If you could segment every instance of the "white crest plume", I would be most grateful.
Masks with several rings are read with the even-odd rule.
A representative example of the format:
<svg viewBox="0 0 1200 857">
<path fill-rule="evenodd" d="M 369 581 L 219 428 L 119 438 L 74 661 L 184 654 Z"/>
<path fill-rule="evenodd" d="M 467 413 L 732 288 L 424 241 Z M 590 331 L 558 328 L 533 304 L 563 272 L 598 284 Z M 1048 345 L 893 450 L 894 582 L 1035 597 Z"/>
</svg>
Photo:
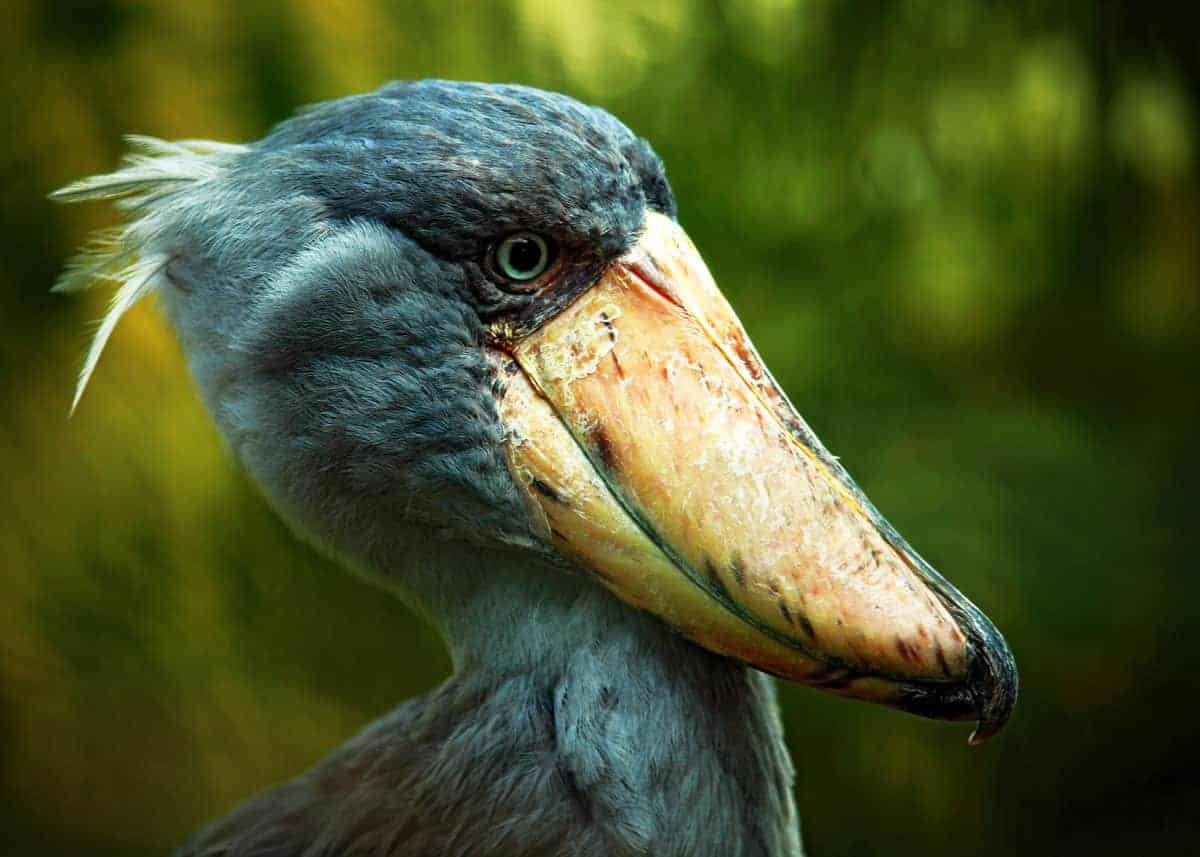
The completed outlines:
<svg viewBox="0 0 1200 857">
<path fill-rule="evenodd" d="M 125 138 L 133 149 L 114 172 L 84 178 L 50 194 L 52 200 L 66 202 L 113 199 L 129 219 L 124 225 L 96 233 L 82 252 L 73 259 L 54 287 L 55 292 L 71 292 L 85 289 L 102 280 L 120 284 L 96 332 L 79 375 L 71 407 L 72 414 L 120 317 L 143 297 L 160 286 L 165 268 L 172 258 L 170 250 L 160 244 L 165 222 L 162 214 L 172 198 L 221 174 L 227 156 L 245 151 L 246 146 L 198 140 L 170 142 L 144 136 L 131 135 Z"/>
</svg>

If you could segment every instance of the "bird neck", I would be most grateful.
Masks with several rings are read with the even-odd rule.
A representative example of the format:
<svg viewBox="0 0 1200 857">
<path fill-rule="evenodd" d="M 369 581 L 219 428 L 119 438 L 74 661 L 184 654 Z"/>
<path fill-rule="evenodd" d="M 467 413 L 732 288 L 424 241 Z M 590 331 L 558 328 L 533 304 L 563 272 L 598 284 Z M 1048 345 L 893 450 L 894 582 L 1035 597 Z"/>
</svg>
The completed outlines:
<svg viewBox="0 0 1200 857">
<path fill-rule="evenodd" d="M 791 793 L 793 770 L 783 739 L 772 679 L 692 645 L 650 615 L 626 606 L 590 578 L 518 556 L 482 552 L 469 546 L 443 543 L 421 558 L 410 558 L 405 585 L 446 637 L 455 667 L 454 678 L 424 702 L 435 710 L 431 720 L 460 723 L 460 735 L 475 737 L 460 744 L 461 764 L 505 769 L 504 796 L 528 795 L 534 803 L 563 802 L 574 825 L 603 837 L 594 853 L 799 855 L 798 825 Z M 509 778 L 520 769 L 528 781 L 514 784 Z M 520 807 L 507 810 L 519 818 Z"/>
</svg>

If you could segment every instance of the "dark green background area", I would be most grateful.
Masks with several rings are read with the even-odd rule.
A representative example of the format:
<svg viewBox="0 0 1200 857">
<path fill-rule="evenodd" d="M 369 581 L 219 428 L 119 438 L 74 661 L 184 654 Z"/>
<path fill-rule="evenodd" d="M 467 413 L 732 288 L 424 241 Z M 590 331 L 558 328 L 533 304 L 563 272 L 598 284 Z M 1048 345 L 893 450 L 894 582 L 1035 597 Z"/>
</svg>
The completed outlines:
<svg viewBox="0 0 1200 857">
<path fill-rule="evenodd" d="M 106 294 L 66 299 L 47 290 L 87 231 L 116 222 L 106 207 L 56 209 L 44 199 L 49 189 L 116 164 L 123 133 L 252 140 L 300 104 L 371 88 L 388 79 L 434 76 L 531 83 L 605 106 L 651 140 L 666 162 L 685 224 L 770 365 L 804 414 L 897 527 L 1004 629 L 1022 669 L 1022 697 L 1008 730 L 987 747 L 968 749 L 965 727 L 933 723 L 787 685 L 782 693 L 807 844 L 812 855 L 1184 854 L 1200 836 L 1198 480 L 1200 413 L 1200 193 L 1198 189 L 1200 26 L 1138 3 L 834 2 L 572 2 L 529 0 L 485 4 L 230 0 L 185 3 L 8 1 L 0 34 L 0 242 L 0 854 L 159 855 L 242 797 L 301 770 L 390 706 L 441 681 L 449 667 L 438 640 L 400 605 L 297 544 L 234 466 L 193 393 L 177 347 L 148 304 L 123 321 L 75 418 L 65 419 L 75 371 Z"/>
</svg>

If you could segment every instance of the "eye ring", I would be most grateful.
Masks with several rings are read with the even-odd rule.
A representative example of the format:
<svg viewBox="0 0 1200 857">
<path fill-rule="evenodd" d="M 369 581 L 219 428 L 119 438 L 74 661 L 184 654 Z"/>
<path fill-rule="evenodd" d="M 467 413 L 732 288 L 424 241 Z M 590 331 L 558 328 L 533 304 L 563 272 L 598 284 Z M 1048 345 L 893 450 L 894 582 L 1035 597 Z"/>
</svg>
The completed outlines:
<svg viewBox="0 0 1200 857">
<path fill-rule="evenodd" d="M 493 264 L 496 271 L 504 278 L 518 284 L 527 284 L 541 276 L 550 266 L 553 259 L 553 247 L 550 241 L 542 236 L 530 231 L 519 231 L 506 236 L 496 245 L 493 255 Z"/>
</svg>

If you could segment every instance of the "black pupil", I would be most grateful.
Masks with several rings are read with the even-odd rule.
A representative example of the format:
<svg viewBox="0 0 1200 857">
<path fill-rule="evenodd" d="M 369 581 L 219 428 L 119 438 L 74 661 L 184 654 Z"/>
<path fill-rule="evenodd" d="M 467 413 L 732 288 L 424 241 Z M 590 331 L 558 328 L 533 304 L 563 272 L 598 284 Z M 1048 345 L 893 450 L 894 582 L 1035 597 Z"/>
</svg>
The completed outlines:
<svg viewBox="0 0 1200 857">
<path fill-rule="evenodd" d="M 513 270 L 522 273 L 526 273 L 536 270 L 541 262 L 542 252 L 540 245 L 533 240 L 519 238 L 512 241 L 509 248 L 508 261 Z"/>
</svg>

